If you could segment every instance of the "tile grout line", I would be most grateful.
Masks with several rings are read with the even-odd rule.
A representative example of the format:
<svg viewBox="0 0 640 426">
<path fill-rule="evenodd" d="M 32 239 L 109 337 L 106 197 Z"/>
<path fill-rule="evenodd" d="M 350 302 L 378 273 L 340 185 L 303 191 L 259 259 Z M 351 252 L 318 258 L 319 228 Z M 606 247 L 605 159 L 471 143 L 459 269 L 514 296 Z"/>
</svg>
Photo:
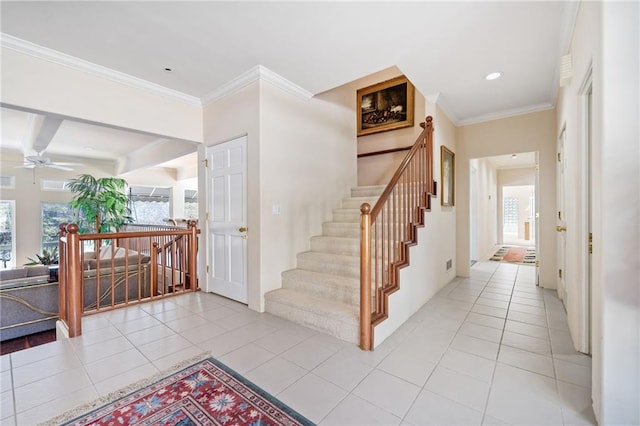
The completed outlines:
<svg viewBox="0 0 640 426">
<path fill-rule="evenodd" d="M 493 388 L 497 366 L 503 339 L 507 320 L 512 298 L 513 298 L 513 292 L 515 287 L 515 283 L 517 279 L 517 271 L 512 286 L 508 305 L 504 320 L 500 341 L 498 344 L 498 349 L 493 370 L 490 384 L 486 399 L 481 422 L 483 425 L 487 416 L 487 411 L 489 404 L 489 402 Z M 499 267 L 495 269 L 497 270 Z M 491 277 L 493 277 L 493 273 Z M 519 265 L 518 268 L 519 271 Z"/>
</svg>

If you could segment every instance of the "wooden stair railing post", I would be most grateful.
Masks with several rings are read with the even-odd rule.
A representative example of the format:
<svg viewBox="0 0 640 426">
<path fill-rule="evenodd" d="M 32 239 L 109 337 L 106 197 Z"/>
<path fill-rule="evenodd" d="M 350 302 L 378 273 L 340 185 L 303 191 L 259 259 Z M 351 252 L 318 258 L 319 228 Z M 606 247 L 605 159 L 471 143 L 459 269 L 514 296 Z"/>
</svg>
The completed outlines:
<svg viewBox="0 0 640 426">
<path fill-rule="evenodd" d="M 67 286 L 66 272 L 67 260 L 66 262 L 67 233 L 66 229 L 67 223 L 63 223 L 59 225 L 60 232 L 59 233 L 59 249 L 58 251 L 59 255 L 58 286 L 59 297 L 58 304 L 58 318 L 64 322 L 66 327 L 68 327 L 67 304 L 67 298 L 66 294 Z"/>
<path fill-rule="evenodd" d="M 67 263 L 68 267 L 67 276 L 67 300 L 69 337 L 75 337 L 81 335 L 81 323 L 83 310 L 82 291 L 82 273 L 80 261 L 80 243 L 78 233 L 78 227 L 75 223 L 66 226 L 67 234 Z"/>
<path fill-rule="evenodd" d="M 191 290 L 195 290 L 198 286 L 197 275 L 197 253 L 198 247 L 196 221 L 190 220 L 187 223 L 187 227 L 191 232 L 189 236 L 189 246 L 187 247 L 188 253 L 188 263 L 189 278 L 186 283 L 186 288 Z"/>
<path fill-rule="evenodd" d="M 158 273 L 157 269 L 158 247 L 158 243 L 154 241 L 151 247 L 150 276 L 151 298 L 155 297 L 158 293 Z"/>
<path fill-rule="evenodd" d="M 361 207 L 361 233 L 360 256 L 360 347 L 364 350 L 371 350 L 373 341 L 372 336 L 371 306 L 371 226 L 370 205 L 364 202 Z"/>
</svg>

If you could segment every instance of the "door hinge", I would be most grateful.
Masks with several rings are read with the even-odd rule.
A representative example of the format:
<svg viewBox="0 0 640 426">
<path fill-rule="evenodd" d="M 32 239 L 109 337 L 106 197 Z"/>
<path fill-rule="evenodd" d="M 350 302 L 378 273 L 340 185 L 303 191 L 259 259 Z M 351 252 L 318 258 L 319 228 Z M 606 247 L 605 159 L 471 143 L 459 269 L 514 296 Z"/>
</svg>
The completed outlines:
<svg viewBox="0 0 640 426">
<path fill-rule="evenodd" d="M 562 220 L 562 212 L 560 211 L 558 211 L 558 220 Z"/>
<path fill-rule="evenodd" d="M 207 275 L 209 272 L 209 264 L 208 266 L 207 264 L 206 269 Z"/>
<path fill-rule="evenodd" d="M 563 278 L 563 271 L 562 269 L 558 269 L 558 274 L 559 278 Z"/>
<path fill-rule="evenodd" d="M 206 216 L 206 220 L 209 220 L 209 214 L 207 211 Z"/>
<path fill-rule="evenodd" d="M 538 267 L 540 267 L 540 261 L 538 260 L 536 260 L 535 266 Z"/>
<path fill-rule="evenodd" d="M 205 159 L 204 162 L 205 168 L 208 168 L 208 159 Z"/>
<path fill-rule="evenodd" d="M 557 161 L 560 162 L 561 162 L 561 153 L 557 153 Z"/>
<path fill-rule="evenodd" d="M 593 235 L 590 231 L 588 239 L 588 253 L 591 254 L 593 253 Z"/>
</svg>

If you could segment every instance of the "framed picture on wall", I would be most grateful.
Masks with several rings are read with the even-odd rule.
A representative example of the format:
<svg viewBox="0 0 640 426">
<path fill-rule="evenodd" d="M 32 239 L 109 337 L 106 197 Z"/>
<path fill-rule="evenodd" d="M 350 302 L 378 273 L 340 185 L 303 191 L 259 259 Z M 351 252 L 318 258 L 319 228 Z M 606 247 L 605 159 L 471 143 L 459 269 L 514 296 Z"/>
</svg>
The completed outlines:
<svg viewBox="0 0 640 426">
<path fill-rule="evenodd" d="M 441 146 L 441 206 L 450 207 L 454 206 L 455 194 L 455 154 L 444 146 Z"/>
<path fill-rule="evenodd" d="M 357 135 L 360 136 L 412 126 L 414 125 L 414 87 L 404 75 L 393 79 L 364 88 L 357 91 Z"/>
</svg>

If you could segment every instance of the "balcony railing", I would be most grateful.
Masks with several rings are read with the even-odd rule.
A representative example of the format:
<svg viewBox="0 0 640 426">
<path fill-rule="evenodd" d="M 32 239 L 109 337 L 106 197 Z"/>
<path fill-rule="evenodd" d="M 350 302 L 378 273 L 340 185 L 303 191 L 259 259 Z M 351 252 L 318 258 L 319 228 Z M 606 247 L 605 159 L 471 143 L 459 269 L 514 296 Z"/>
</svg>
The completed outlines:
<svg viewBox="0 0 640 426">
<path fill-rule="evenodd" d="M 79 234 L 77 224 L 61 224 L 59 249 L 60 263 L 59 274 L 59 316 L 68 329 L 70 337 L 81 335 L 81 316 L 187 292 L 198 290 L 197 272 L 198 230 L 194 222 L 190 222 L 187 228 L 162 227 L 152 230 L 131 230 L 114 233 Z"/>
</svg>

